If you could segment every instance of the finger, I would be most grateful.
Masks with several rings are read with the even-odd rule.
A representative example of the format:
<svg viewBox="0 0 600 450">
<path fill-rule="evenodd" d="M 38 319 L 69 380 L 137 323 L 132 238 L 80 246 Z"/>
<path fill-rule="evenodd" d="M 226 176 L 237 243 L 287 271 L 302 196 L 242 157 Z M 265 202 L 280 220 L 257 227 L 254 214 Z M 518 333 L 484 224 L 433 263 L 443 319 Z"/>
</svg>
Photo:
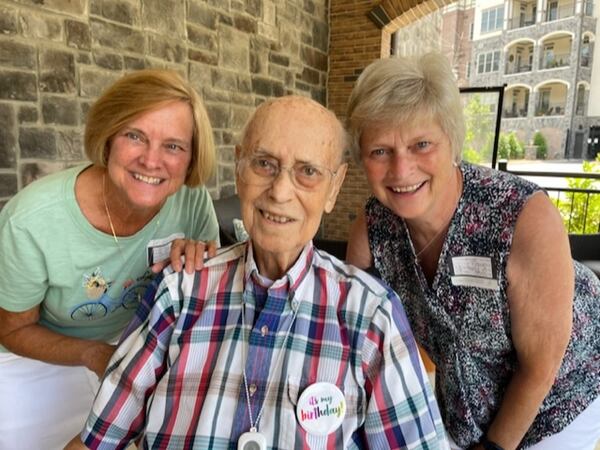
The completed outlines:
<svg viewBox="0 0 600 450">
<path fill-rule="evenodd" d="M 216 256 L 217 248 L 217 242 L 213 240 L 207 242 L 207 252 L 209 257 L 213 257 Z"/>
<path fill-rule="evenodd" d="M 195 266 L 195 260 L 197 253 L 197 248 L 198 244 L 205 244 L 201 241 L 188 240 L 190 241 L 186 241 L 185 250 L 185 272 L 189 274 L 193 273 Z"/>
<path fill-rule="evenodd" d="M 169 260 L 168 259 L 156 263 L 150 267 L 151 271 L 156 274 L 160 272 L 166 267 L 169 262 Z"/>
<path fill-rule="evenodd" d="M 171 243 L 170 256 L 170 261 L 174 271 L 179 273 L 182 269 L 181 257 L 184 253 L 186 248 L 186 239 L 176 239 Z M 164 267 L 166 264 L 162 266 Z"/>
<path fill-rule="evenodd" d="M 207 244 L 205 242 L 199 241 L 196 244 L 196 250 L 194 264 L 194 269 L 198 271 L 202 269 L 204 265 L 204 260 L 205 252 Z"/>
</svg>

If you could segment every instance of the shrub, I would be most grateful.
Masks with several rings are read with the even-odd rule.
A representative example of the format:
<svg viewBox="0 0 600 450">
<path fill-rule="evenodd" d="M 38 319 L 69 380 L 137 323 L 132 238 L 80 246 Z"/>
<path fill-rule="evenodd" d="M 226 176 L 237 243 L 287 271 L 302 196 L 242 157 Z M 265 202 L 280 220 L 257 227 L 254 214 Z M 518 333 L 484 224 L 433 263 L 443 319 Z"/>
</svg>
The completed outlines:
<svg viewBox="0 0 600 450">
<path fill-rule="evenodd" d="M 546 159 L 548 151 L 547 148 L 547 143 L 546 139 L 542 133 L 538 131 L 534 134 L 533 143 L 536 147 L 536 159 Z"/>
</svg>

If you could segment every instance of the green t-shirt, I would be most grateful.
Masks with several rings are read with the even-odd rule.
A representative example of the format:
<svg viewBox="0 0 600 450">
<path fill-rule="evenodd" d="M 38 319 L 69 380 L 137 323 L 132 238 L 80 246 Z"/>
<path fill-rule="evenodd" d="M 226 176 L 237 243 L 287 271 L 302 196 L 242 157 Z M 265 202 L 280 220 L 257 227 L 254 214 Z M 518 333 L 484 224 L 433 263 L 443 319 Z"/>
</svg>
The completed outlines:
<svg viewBox="0 0 600 450">
<path fill-rule="evenodd" d="M 133 236 L 118 238 L 118 246 L 113 236 L 97 230 L 88 222 L 76 202 L 74 189 L 77 175 L 88 166 L 84 165 L 49 175 L 29 185 L 9 201 L 0 213 L 0 307 L 13 312 L 25 311 L 40 304 L 40 324 L 62 334 L 81 338 L 107 341 L 117 338 L 132 317 L 139 299 L 149 281 L 149 262 L 163 260 L 168 254 L 168 243 L 177 236 L 200 240 L 218 240 L 218 224 L 212 202 L 206 189 L 202 187 L 191 189 L 185 186 L 168 198 L 161 210 L 147 225 Z M 7 351 L 0 345 L 0 352 Z"/>
</svg>

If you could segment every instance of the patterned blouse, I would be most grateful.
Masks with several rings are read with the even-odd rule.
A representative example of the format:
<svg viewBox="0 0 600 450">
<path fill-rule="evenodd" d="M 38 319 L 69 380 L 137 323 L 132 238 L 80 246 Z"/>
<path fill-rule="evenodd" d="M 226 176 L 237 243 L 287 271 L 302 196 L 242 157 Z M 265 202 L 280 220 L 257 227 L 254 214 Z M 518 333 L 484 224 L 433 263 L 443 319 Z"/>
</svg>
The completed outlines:
<svg viewBox="0 0 600 450">
<path fill-rule="evenodd" d="M 507 294 L 506 268 L 517 218 L 527 200 L 541 189 L 534 184 L 512 175 L 464 163 L 460 167 L 463 173 L 464 185 L 463 193 L 453 217 L 439 258 L 438 267 L 431 286 L 416 261 L 414 249 L 405 222 L 373 197 L 368 200 L 366 207 L 369 243 L 375 265 L 384 280 L 394 288 L 402 299 L 415 336 L 436 364 L 436 393 L 445 426 L 458 445 L 466 447 L 479 441 L 498 410 L 505 390 L 517 365 L 516 353 L 512 342 Z M 600 280 L 585 266 L 575 262 L 575 289 L 573 327 L 570 342 L 556 380 L 521 445 L 528 446 L 562 430 L 600 394 Z"/>
</svg>

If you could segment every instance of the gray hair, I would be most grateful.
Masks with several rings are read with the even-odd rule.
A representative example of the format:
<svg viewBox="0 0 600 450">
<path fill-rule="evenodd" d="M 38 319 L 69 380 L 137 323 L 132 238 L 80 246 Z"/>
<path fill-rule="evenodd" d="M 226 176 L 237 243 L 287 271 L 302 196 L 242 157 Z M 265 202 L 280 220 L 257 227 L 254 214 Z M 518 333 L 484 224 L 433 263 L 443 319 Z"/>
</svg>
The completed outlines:
<svg viewBox="0 0 600 450">
<path fill-rule="evenodd" d="M 437 121 L 450 141 L 454 161 L 460 162 L 465 133 L 465 124 L 459 90 L 456 84 L 454 75 L 447 58 L 439 53 L 428 53 L 418 57 L 395 57 L 378 60 L 368 65 L 358 79 L 349 99 L 347 111 L 347 125 L 351 138 L 352 152 L 356 160 L 360 162 L 360 136 L 367 126 L 377 124 L 397 124 L 405 121 L 409 123 L 425 114 Z"/>
</svg>

